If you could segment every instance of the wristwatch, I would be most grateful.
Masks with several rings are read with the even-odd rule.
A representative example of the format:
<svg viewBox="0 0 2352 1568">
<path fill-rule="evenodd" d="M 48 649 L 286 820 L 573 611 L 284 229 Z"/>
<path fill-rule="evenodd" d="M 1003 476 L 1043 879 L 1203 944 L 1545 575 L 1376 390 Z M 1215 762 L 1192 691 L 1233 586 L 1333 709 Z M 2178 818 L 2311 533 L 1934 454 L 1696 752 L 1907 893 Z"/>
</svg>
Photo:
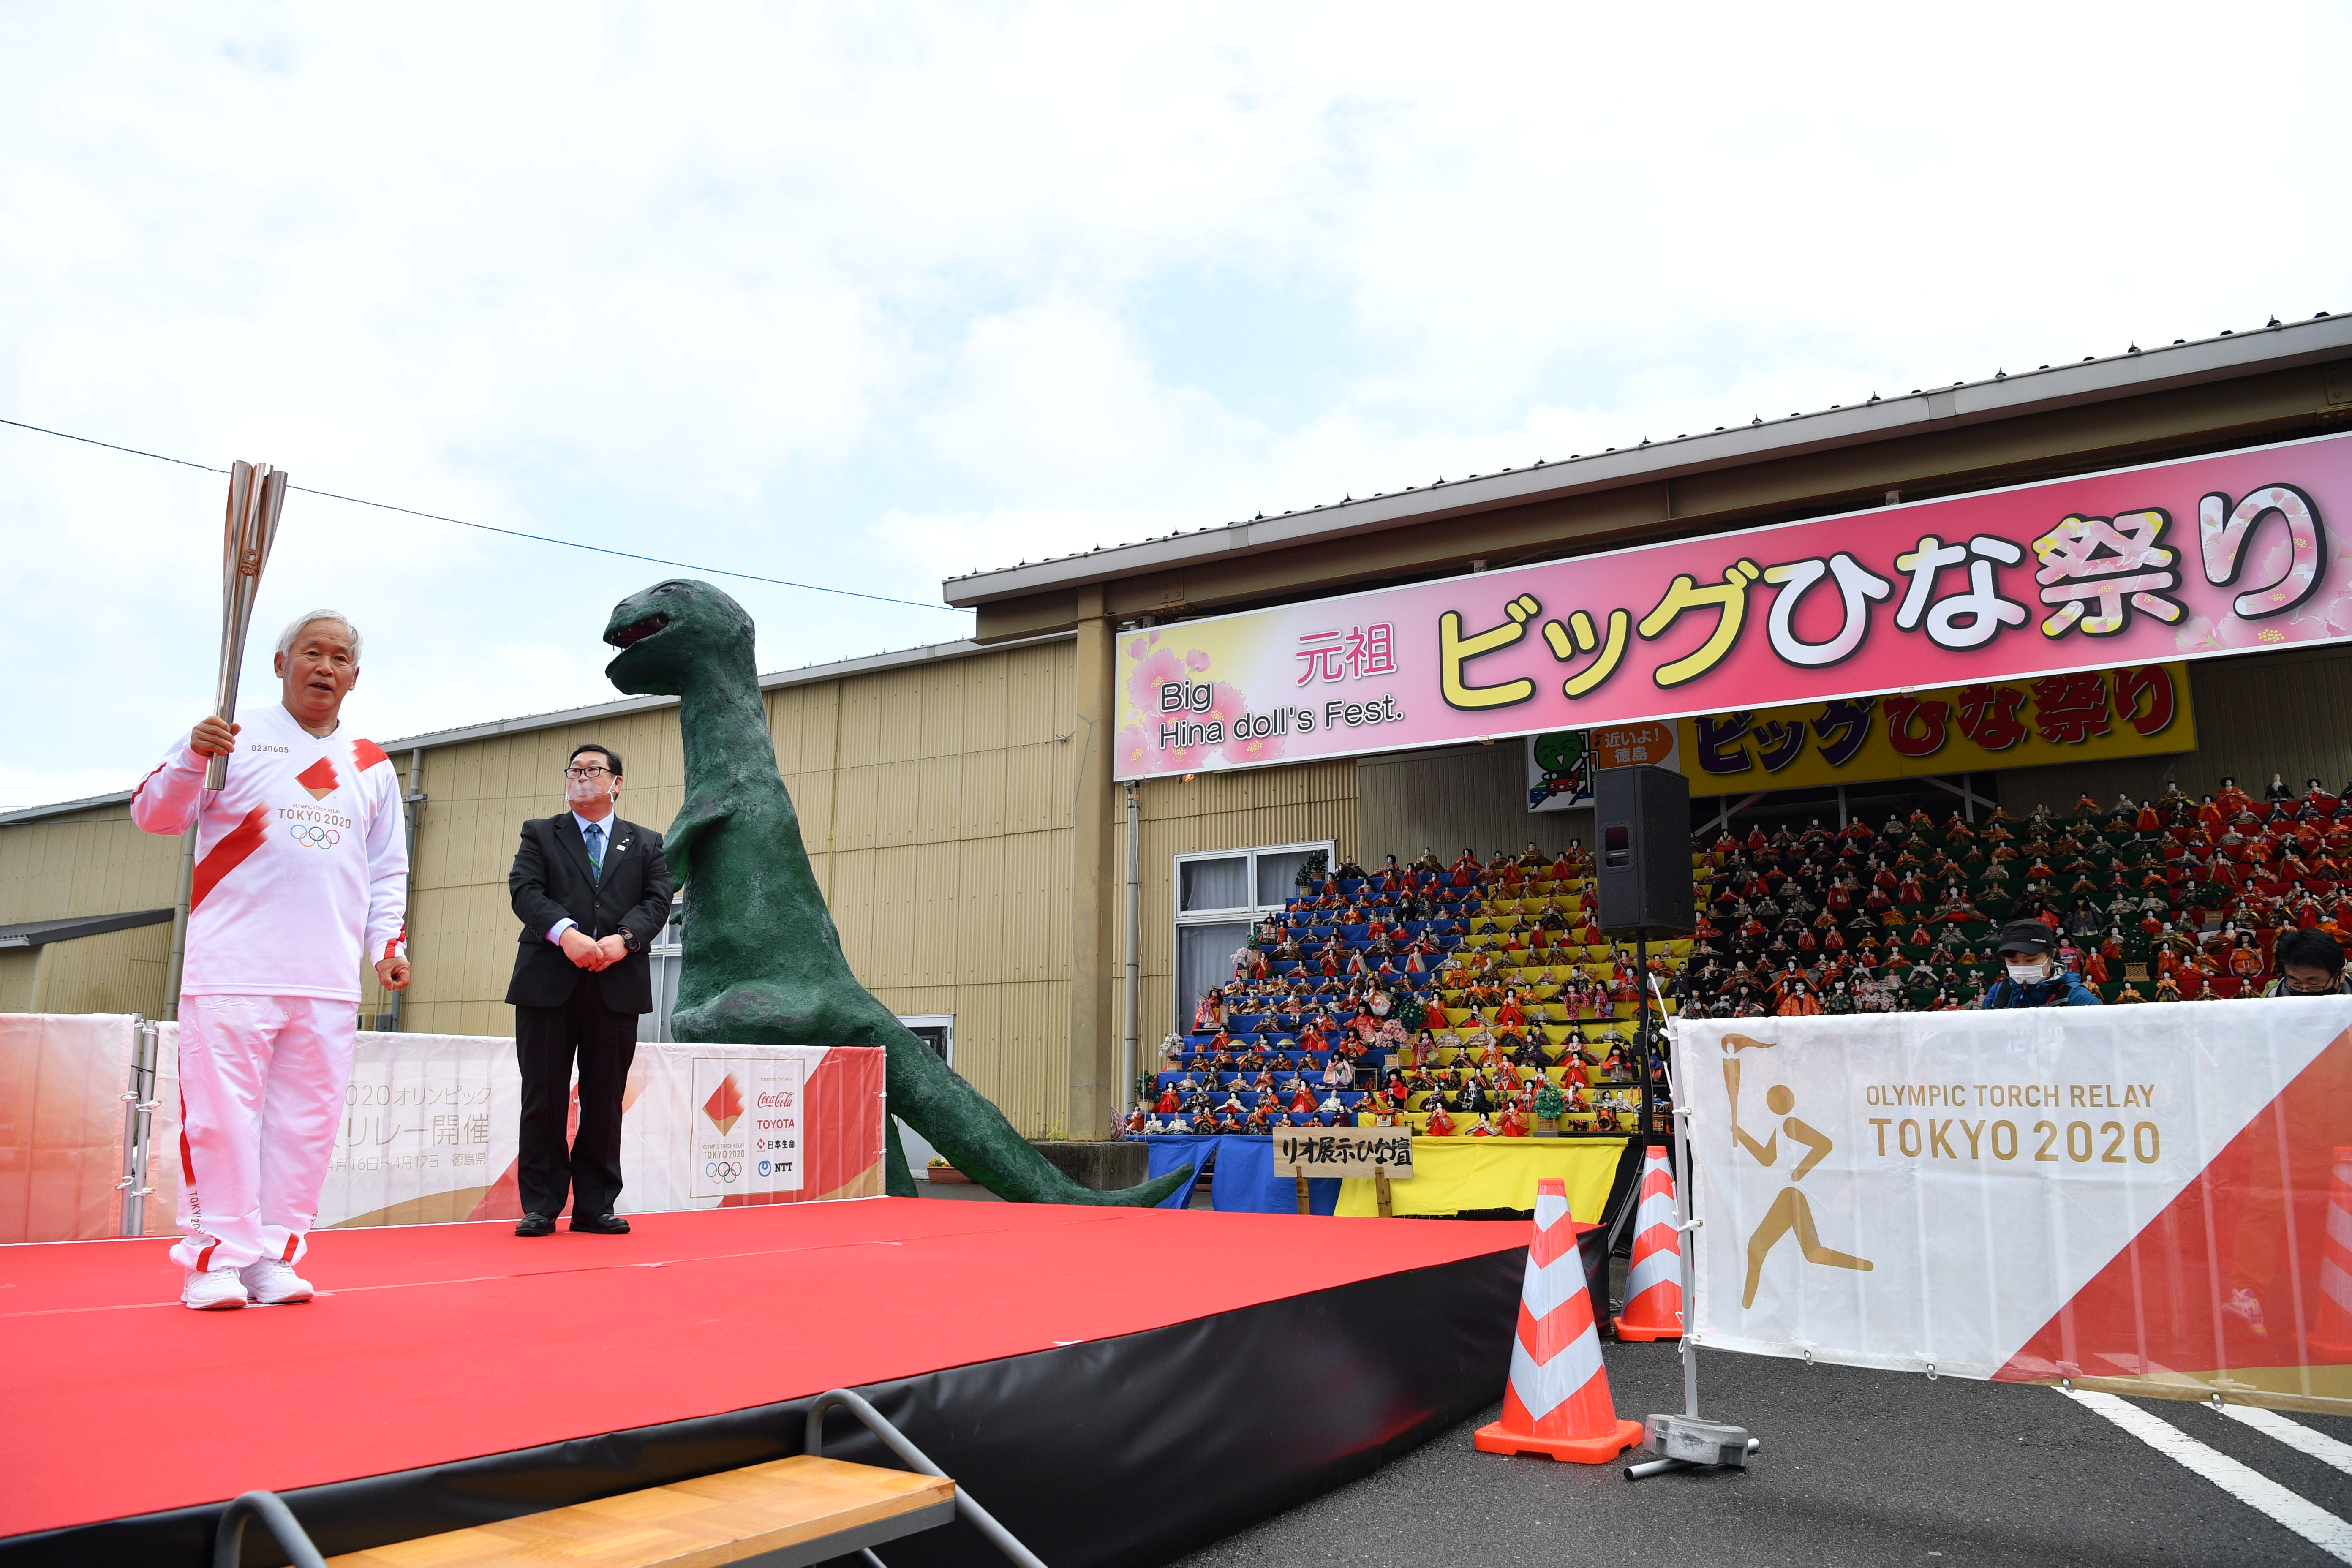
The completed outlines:
<svg viewBox="0 0 2352 1568">
<path fill-rule="evenodd" d="M 619 933 L 623 939 L 625 947 L 629 952 L 634 953 L 639 951 L 640 943 L 633 932 L 624 927 Z"/>
</svg>

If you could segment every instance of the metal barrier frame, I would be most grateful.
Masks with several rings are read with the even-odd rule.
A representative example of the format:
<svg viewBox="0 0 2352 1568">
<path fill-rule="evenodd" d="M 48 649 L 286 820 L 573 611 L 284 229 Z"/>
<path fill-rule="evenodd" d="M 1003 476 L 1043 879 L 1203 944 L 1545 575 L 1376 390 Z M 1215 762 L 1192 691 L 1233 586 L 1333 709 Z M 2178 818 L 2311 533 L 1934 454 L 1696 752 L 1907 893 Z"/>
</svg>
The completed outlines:
<svg viewBox="0 0 2352 1568">
<path fill-rule="evenodd" d="M 296 1568 L 325 1568 L 325 1561 L 283 1500 L 269 1490 L 253 1490 L 241 1495 L 226 1505 L 216 1526 L 212 1557 L 213 1568 L 239 1568 L 245 1527 L 250 1520 L 260 1519 Z"/>
<path fill-rule="evenodd" d="M 152 1112 L 159 1107 L 155 1089 L 160 1052 L 160 1029 L 157 1022 L 135 1014 L 131 1017 L 135 1037 L 128 1082 L 121 1098 L 125 1104 L 121 1178 L 115 1185 L 122 1194 L 119 1234 L 126 1238 L 143 1236 L 145 1201 L 153 1193 L 150 1181 Z"/>
<path fill-rule="evenodd" d="M 833 1389 L 816 1397 L 805 1418 L 804 1453 L 821 1458 L 823 1418 L 836 1404 L 854 1415 L 908 1468 L 937 1478 L 951 1479 L 862 1396 L 847 1389 Z M 958 1517 L 970 1523 L 1009 1560 L 1024 1568 L 1045 1568 L 1045 1564 L 982 1508 L 961 1484 L 957 1484 L 955 1506 Z M 881 1560 L 868 1549 L 861 1549 L 866 1561 L 881 1568 Z"/>
</svg>

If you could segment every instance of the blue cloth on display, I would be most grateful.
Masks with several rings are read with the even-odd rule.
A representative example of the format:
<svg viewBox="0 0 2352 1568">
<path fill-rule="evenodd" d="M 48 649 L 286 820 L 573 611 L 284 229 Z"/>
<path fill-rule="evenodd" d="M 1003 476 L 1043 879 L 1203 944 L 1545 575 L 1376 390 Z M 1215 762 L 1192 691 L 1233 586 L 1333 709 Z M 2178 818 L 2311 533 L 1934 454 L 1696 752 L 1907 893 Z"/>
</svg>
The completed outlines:
<svg viewBox="0 0 2352 1568">
<path fill-rule="evenodd" d="M 1223 1135 L 1219 1136 L 1153 1137 L 1147 1140 L 1148 1174 L 1155 1178 L 1190 1162 L 1195 1168 L 1195 1176 L 1158 1205 L 1180 1209 L 1188 1205 L 1201 1169 L 1213 1153 L 1215 1157 L 1214 1179 L 1212 1184 L 1213 1207 L 1218 1212 L 1297 1214 L 1296 1179 L 1273 1174 L 1273 1139 L 1269 1136 Z M 1314 1178 L 1308 1183 L 1310 1213 L 1326 1215 L 1335 1213 L 1341 1184 L 1337 1178 Z"/>
</svg>

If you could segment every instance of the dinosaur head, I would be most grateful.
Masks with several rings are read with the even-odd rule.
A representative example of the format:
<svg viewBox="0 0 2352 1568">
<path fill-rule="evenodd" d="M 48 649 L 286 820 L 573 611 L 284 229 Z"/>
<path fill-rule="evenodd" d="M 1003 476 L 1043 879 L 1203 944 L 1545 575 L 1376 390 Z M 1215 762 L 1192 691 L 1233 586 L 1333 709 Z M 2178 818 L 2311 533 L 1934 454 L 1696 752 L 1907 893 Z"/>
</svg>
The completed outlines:
<svg viewBox="0 0 2352 1568">
<path fill-rule="evenodd" d="M 754 633 L 752 618 L 730 597 L 707 583 L 673 578 L 639 592 L 614 606 L 603 639 L 623 651 L 606 666 L 606 677 L 621 690 L 635 694 L 677 694 L 691 671 L 751 658 Z"/>
</svg>

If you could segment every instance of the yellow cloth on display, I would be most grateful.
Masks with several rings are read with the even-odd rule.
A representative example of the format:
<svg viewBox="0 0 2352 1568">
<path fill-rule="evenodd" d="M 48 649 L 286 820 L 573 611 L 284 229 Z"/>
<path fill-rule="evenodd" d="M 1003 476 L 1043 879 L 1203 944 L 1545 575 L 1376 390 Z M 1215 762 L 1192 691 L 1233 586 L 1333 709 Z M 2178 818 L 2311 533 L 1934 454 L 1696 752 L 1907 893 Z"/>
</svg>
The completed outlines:
<svg viewBox="0 0 2352 1568">
<path fill-rule="evenodd" d="M 1451 1215 L 1465 1210 L 1502 1209 L 1533 1210 L 1540 1177 L 1563 1179 L 1572 1216 L 1582 1223 L 1600 1221 L 1627 1140 L 1620 1138 L 1413 1138 L 1413 1179 L 1391 1183 L 1392 1210 L 1397 1216 Z M 1336 1215 L 1371 1218 L 1379 1214 L 1371 1178 L 1343 1179 Z"/>
</svg>

